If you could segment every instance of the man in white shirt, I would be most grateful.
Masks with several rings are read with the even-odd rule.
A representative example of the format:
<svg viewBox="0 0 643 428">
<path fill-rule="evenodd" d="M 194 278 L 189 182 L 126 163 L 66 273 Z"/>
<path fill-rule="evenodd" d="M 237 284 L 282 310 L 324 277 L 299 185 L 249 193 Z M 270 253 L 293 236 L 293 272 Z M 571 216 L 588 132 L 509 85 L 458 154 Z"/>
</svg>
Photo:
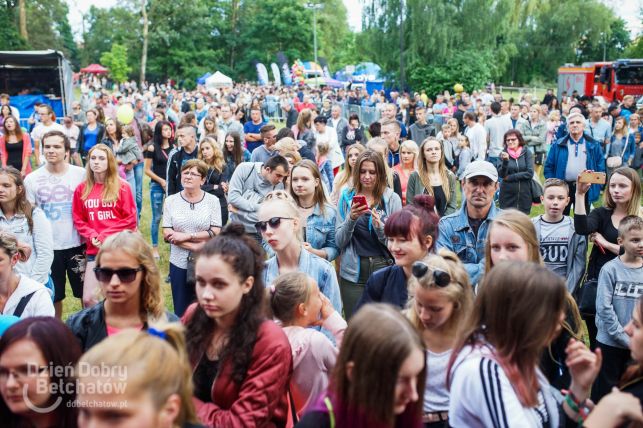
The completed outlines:
<svg viewBox="0 0 643 428">
<path fill-rule="evenodd" d="M 327 119 L 323 116 L 317 116 L 314 120 L 314 132 L 316 143 L 326 142 L 329 147 L 328 158 L 330 161 L 333 169 L 338 168 L 344 163 L 344 157 L 338 142 L 337 135 L 334 129 L 327 126 Z"/>
<path fill-rule="evenodd" d="M 31 137 L 34 141 L 34 152 L 35 158 L 42 166 L 45 162 L 44 156 L 41 155 L 41 142 L 42 138 L 47 132 L 56 130 L 64 133 L 65 131 L 63 126 L 55 122 L 55 115 L 50 105 L 45 104 L 41 104 L 37 109 L 40 122 L 36 125 L 31 133 Z"/>
<path fill-rule="evenodd" d="M 60 318 L 62 314 L 62 304 L 65 297 L 65 286 L 68 277 L 74 296 L 82 300 L 83 282 L 86 262 L 85 253 L 85 245 L 81 243 L 81 238 L 74 225 L 72 217 L 72 202 L 75 188 L 86 179 L 86 169 L 67 164 L 66 158 L 70 153 L 70 141 L 62 131 L 54 130 L 42 135 L 43 152 L 47 164 L 26 176 L 24 183 L 28 200 L 36 206 L 41 208 L 51 223 L 53 236 L 54 257 L 51 268 L 51 276 L 55 287 L 54 304 L 56 316 Z"/>
<path fill-rule="evenodd" d="M 338 142 L 341 138 L 341 134 L 343 130 L 348 124 L 347 120 L 341 116 L 341 105 L 336 104 L 331 107 L 331 116 L 328 120 L 328 125 L 334 128 L 336 132 Z"/>
<path fill-rule="evenodd" d="M 488 156 L 487 160 L 495 166 L 499 166 L 499 155 L 504 149 L 504 134 L 511 129 L 509 120 L 501 114 L 501 104 L 494 101 L 490 106 L 492 114 L 492 117 L 486 120 L 484 126 L 486 133 L 486 140 L 488 143 Z"/>
<path fill-rule="evenodd" d="M 473 155 L 473 160 L 486 160 L 487 144 L 486 132 L 483 126 L 477 122 L 475 114 L 471 112 L 465 112 L 463 116 L 463 120 L 467 128 L 464 134 L 468 137 Z"/>
</svg>

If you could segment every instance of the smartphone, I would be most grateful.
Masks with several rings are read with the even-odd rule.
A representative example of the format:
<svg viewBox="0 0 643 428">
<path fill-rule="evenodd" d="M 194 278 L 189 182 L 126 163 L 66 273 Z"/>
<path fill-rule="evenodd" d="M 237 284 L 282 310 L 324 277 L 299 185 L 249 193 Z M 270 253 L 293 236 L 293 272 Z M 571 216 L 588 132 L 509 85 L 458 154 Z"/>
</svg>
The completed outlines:
<svg viewBox="0 0 643 428">
<path fill-rule="evenodd" d="M 602 172 L 594 172 L 586 171 L 581 173 L 579 178 L 579 182 L 583 183 L 598 184 L 606 184 L 606 174 Z"/>
<path fill-rule="evenodd" d="M 368 209 L 368 204 L 365 196 L 363 195 L 356 195 L 353 197 L 352 204 L 355 205 L 363 205 L 367 207 Z"/>
</svg>

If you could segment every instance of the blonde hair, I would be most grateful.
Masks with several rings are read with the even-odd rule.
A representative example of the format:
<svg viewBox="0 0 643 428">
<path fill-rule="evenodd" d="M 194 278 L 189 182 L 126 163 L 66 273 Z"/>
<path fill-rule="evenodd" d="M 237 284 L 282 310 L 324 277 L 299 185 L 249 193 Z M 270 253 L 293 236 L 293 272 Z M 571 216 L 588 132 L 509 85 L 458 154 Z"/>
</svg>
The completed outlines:
<svg viewBox="0 0 643 428">
<path fill-rule="evenodd" d="M 289 137 L 284 137 L 275 143 L 273 149 L 279 152 L 283 151 L 285 152 L 294 151 L 298 152 L 299 146 L 293 138 Z"/>
<path fill-rule="evenodd" d="M 447 323 L 447 330 L 450 334 L 454 334 L 457 329 L 462 323 L 471 311 L 473 304 L 473 293 L 469 278 L 464 266 L 455 253 L 445 249 L 440 249 L 437 254 L 431 254 L 425 257 L 422 261 L 431 268 L 439 269 L 449 274 L 451 281 L 446 287 L 440 287 L 435 284 L 432 275 L 425 275 L 419 279 L 412 275 L 408 281 L 408 289 L 410 298 L 407 307 L 406 315 L 411 322 L 420 332 L 424 330 L 424 326 L 418 316 L 415 306 L 415 291 L 419 288 L 427 290 L 436 290 L 450 300 L 454 305 L 453 311 Z"/>
<path fill-rule="evenodd" d="M 335 188 L 340 189 L 345 185 L 349 184 L 352 177 L 352 167 L 348 161 L 349 154 L 351 150 L 358 150 L 358 155 L 362 153 L 366 150 L 365 146 L 359 143 L 356 143 L 349 146 L 346 150 L 346 161 L 344 165 L 344 169 L 338 173 L 338 178 L 336 183 Z"/>
<path fill-rule="evenodd" d="M 274 292 L 271 287 L 268 291 L 269 299 L 269 307 L 273 316 L 283 323 L 291 323 L 296 317 L 296 309 L 298 305 L 308 302 L 311 296 L 312 286 L 314 280 L 305 273 L 301 272 L 290 272 L 278 276 L 274 283 Z"/>
<path fill-rule="evenodd" d="M 165 310 L 163 298 L 161 291 L 161 277 L 150 246 L 145 240 L 140 233 L 126 230 L 112 235 L 107 238 L 101 246 L 96 258 L 96 266 L 100 268 L 103 255 L 107 252 L 124 253 L 128 256 L 143 268 L 143 277 L 141 281 L 139 306 L 141 320 L 144 322 L 166 320 Z"/>
<path fill-rule="evenodd" d="M 318 155 L 320 156 L 324 156 L 328 154 L 330 148 L 328 143 L 324 141 L 317 143 L 317 147 Z"/>
<path fill-rule="evenodd" d="M 491 258 L 490 238 L 495 226 L 499 226 L 504 227 L 519 235 L 526 242 L 528 253 L 528 261 L 543 266 L 545 266 L 540 253 L 540 243 L 537 236 L 535 227 L 529 216 L 515 209 L 508 209 L 502 211 L 498 216 L 493 219 L 491 225 L 488 230 L 487 238 L 485 244 L 485 274 L 489 273 L 493 266 Z M 578 307 L 574 299 L 569 292 L 566 292 L 567 313 L 571 313 L 576 328 L 574 330 L 565 320 L 562 325 L 573 337 L 580 339 L 582 336 L 582 321 Z"/>
<path fill-rule="evenodd" d="M 386 153 L 388 154 L 389 151 L 388 144 L 382 137 L 375 137 L 370 140 L 366 143 L 366 148 L 375 152 L 379 155 L 381 153 L 373 148 L 379 146 L 384 148 Z M 389 167 L 388 162 L 386 155 L 382 155 L 382 159 L 383 159 L 387 185 L 389 187 L 392 189 L 394 188 L 394 181 L 393 170 Z"/>
<path fill-rule="evenodd" d="M 449 172 L 446 166 L 444 147 L 443 143 L 434 137 L 427 137 L 421 144 L 419 148 L 418 162 L 418 174 L 421 182 L 429 195 L 434 196 L 433 189 L 431 185 L 428 168 L 424 152 L 424 147 L 431 142 L 437 142 L 440 148 L 440 158 L 438 162 L 438 168 L 442 186 L 447 202 L 450 202 L 451 192 L 449 181 Z"/>
<path fill-rule="evenodd" d="M 223 152 L 216 140 L 212 137 L 208 135 L 203 139 L 199 145 L 198 150 L 198 159 L 204 162 L 209 166 L 221 173 L 223 171 L 225 163 L 224 161 Z M 213 157 L 211 163 L 206 160 L 203 155 L 202 151 L 204 144 L 210 145 L 213 151 Z"/>
<path fill-rule="evenodd" d="M 95 184 L 96 184 L 94 174 L 90 166 L 90 159 L 93 153 L 98 150 L 103 151 L 106 155 L 108 164 L 105 179 L 103 183 L 104 187 L 101 196 L 103 202 L 110 203 L 117 202 L 119 195 L 121 186 L 128 185 L 121 180 L 118 174 L 116 160 L 112 150 L 107 145 L 100 143 L 98 143 L 90 149 L 87 155 L 86 178 L 85 188 L 80 198 L 84 201 L 88 198 Z"/>
<path fill-rule="evenodd" d="M 299 210 L 295 201 L 291 195 L 285 190 L 274 190 L 267 194 L 261 204 L 260 208 L 272 204 L 286 209 L 290 216 L 298 221 L 299 227 L 297 228 L 296 235 L 300 242 L 303 241 L 302 223 L 300 217 Z"/>
<path fill-rule="evenodd" d="M 156 326 L 153 334 L 147 331 L 128 329 L 105 339 L 86 352 L 79 361 L 78 366 L 87 365 L 91 367 L 106 366 L 121 369 L 125 374 L 126 393 L 132 396 L 140 396 L 147 393 L 153 401 L 157 410 L 161 409 L 171 395 L 176 394 L 180 397 L 181 405 L 175 426 L 198 422 L 193 402 L 192 371 L 188 358 L 182 324 L 177 323 Z M 118 378 L 112 381 L 118 382 Z M 82 375 L 83 370 L 78 373 Z"/>
</svg>

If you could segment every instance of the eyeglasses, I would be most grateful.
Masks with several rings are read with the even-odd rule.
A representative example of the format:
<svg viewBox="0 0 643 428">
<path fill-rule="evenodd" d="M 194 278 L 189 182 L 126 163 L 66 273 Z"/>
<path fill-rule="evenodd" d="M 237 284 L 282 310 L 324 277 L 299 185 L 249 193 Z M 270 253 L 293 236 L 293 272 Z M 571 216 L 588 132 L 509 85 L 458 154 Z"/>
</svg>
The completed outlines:
<svg viewBox="0 0 643 428">
<path fill-rule="evenodd" d="M 94 270 L 96 277 L 99 282 L 110 282 L 115 274 L 119 277 L 118 278 L 121 283 L 130 283 L 134 281 L 138 272 L 145 269 L 141 266 L 137 268 L 108 269 L 110 268 L 95 267 Z"/>
<path fill-rule="evenodd" d="M 516 138 L 506 138 L 506 142 L 513 141 L 518 141 L 518 139 Z"/>
<path fill-rule="evenodd" d="M 255 223 L 255 227 L 258 233 L 261 234 L 266 232 L 269 225 L 273 229 L 277 229 L 280 225 L 282 220 L 294 220 L 294 218 L 280 217 L 273 217 L 266 221 L 259 221 Z"/>
<path fill-rule="evenodd" d="M 451 283 L 451 279 L 450 274 L 442 270 L 429 267 L 426 263 L 419 261 L 413 263 L 412 268 L 412 272 L 413 276 L 419 279 L 425 276 L 429 272 L 432 274 L 434 283 L 441 288 L 447 287 Z"/>
<path fill-rule="evenodd" d="M 195 177 L 200 178 L 202 178 L 202 175 L 198 173 L 192 172 L 183 172 L 182 175 L 187 176 Z"/>
<path fill-rule="evenodd" d="M 26 378 L 31 377 L 35 377 L 39 375 L 44 372 L 47 368 L 47 366 L 39 366 L 31 364 L 27 364 L 18 367 L 12 370 L 4 367 L 0 367 L 0 382 L 6 382 L 11 374 L 14 378 L 17 382 L 23 383 Z"/>
</svg>

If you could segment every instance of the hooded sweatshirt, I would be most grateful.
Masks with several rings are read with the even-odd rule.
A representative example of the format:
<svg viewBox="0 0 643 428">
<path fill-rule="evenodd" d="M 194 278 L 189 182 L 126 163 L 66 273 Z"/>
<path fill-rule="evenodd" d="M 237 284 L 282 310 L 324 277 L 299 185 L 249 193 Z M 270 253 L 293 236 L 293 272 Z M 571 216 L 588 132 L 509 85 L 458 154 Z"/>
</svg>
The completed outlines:
<svg viewBox="0 0 643 428">
<path fill-rule="evenodd" d="M 296 326 L 289 326 L 283 328 L 291 346 L 292 351 L 294 371 L 290 383 L 290 387 L 297 412 L 299 416 L 325 391 L 328 385 L 328 375 L 335 365 L 338 352 L 347 324 L 338 312 L 334 311 L 324 322 L 322 327 L 332 333 L 337 345 L 337 349 L 326 336 L 315 329 Z"/>
<path fill-rule="evenodd" d="M 24 275 L 20 275 L 20 280 L 18 286 L 10 296 L 5 304 L 2 315 L 13 315 L 21 299 L 30 293 L 34 293 L 25 307 L 20 317 L 23 319 L 28 317 L 41 316 L 49 316 L 53 317 L 55 313 L 51 295 L 45 286 L 29 278 Z"/>
</svg>

